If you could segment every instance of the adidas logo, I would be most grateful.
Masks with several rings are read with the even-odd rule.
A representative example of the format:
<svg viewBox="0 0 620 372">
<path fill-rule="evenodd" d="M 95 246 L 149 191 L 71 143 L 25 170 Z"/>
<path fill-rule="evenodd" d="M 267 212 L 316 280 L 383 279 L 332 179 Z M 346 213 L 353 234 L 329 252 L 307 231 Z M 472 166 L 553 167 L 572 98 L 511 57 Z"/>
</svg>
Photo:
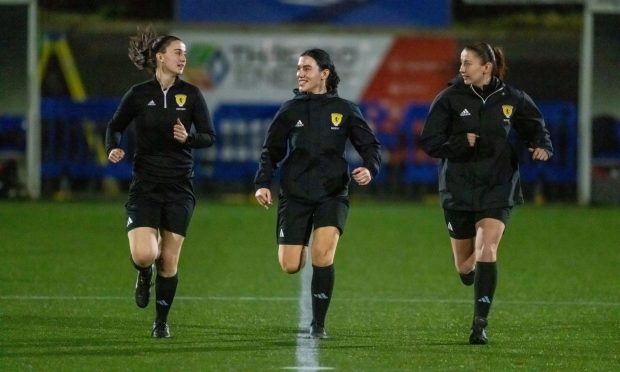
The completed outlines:
<svg viewBox="0 0 620 372">
<path fill-rule="evenodd" d="M 280 229 L 279 237 L 283 238 L 284 236 L 283 229 Z"/>
<path fill-rule="evenodd" d="M 487 304 L 491 304 L 491 301 L 489 297 L 488 296 L 484 296 L 480 298 L 476 301 L 478 302 L 487 303 Z"/>
<path fill-rule="evenodd" d="M 303 127 L 304 125 L 302 121 L 300 120 L 299 119 L 295 125 L 295 127 Z"/>
<path fill-rule="evenodd" d="M 133 222 L 134 221 L 130 218 L 132 217 L 128 217 L 127 222 L 127 226 L 131 225 Z"/>
<path fill-rule="evenodd" d="M 169 306 L 169 304 L 164 300 L 158 300 L 156 303 L 162 306 Z"/>
<path fill-rule="evenodd" d="M 156 103 L 152 100 L 146 105 L 149 106 L 156 106 Z"/>
<path fill-rule="evenodd" d="M 454 231 L 452 226 L 450 222 L 449 221 L 447 226 L 448 230 L 453 232 Z"/>
<path fill-rule="evenodd" d="M 471 116 L 470 112 L 465 108 L 460 114 L 461 117 L 470 116 Z"/>
<path fill-rule="evenodd" d="M 323 293 L 319 293 L 317 294 L 313 294 L 313 297 L 324 300 L 328 299 L 329 297 L 327 296 Z"/>
</svg>

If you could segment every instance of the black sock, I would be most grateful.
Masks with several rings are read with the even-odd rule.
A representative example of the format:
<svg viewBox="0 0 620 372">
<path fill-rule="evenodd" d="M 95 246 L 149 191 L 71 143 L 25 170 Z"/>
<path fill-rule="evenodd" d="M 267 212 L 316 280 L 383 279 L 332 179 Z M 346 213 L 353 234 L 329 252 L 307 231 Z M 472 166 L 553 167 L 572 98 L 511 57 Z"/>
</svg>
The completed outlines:
<svg viewBox="0 0 620 372">
<path fill-rule="evenodd" d="M 326 315 L 330 302 L 334 285 L 335 275 L 334 264 L 324 267 L 318 267 L 313 265 L 313 273 L 311 286 L 313 321 L 318 326 L 323 327 L 325 322 Z"/>
<path fill-rule="evenodd" d="M 155 283 L 156 293 L 156 322 L 166 322 L 171 305 L 175 296 L 178 280 L 178 274 L 168 278 L 157 275 Z"/>
<path fill-rule="evenodd" d="M 465 274 L 461 273 L 459 273 L 460 278 L 463 284 L 469 286 L 473 284 L 475 279 L 475 270 Z"/>
<path fill-rule="evenodd" d="M 477 262 L 476 266 L 474 284 L 474 297 L 475 302 L 474 311 L 474 315 L 486 318 L 488 316 L 495 292 L 497 281 L 497 267 L 496 262 Z"/>
<path fill-rule="evenodd" d="M 141 276 L 144 277 L 149 277 L 149 279 L 152 275 L 152 266 L 150 265 L 146 267 L 142 267 L 136 264 L 130 256 L 130 260 L 136 270 L 138 270 Z"/>
</svg>

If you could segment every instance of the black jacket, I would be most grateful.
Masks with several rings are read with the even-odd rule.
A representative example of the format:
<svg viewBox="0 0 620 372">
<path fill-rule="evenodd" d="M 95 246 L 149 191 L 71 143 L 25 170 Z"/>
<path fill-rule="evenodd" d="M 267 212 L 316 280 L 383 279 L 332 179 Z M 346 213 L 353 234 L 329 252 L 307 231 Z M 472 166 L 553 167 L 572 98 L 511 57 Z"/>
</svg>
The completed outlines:
<svg viewBox="0 0 620 372">
<path fill-rule="evenodd" d="M 174 84 L 164 93 L 157 80 L 153 79 L 131 87 L 123 97 L 119 106 L 107 127 L 106 134 L 106 148 L 108 155 L 112 148 L 119 147 L 121 135 L 131 122 L 135 122 L 137 144 L 134 156 L 133 172 L 135 177 L 154 182 L 173 182 L 191 177 L 193 167 L 192 148 L 208 147 L 214 143 L 215 135 L 207 106 L 204 97 L 197 87 L 177 78 Z M 187 142 L 183 145 L 173 138 L 173 127 L 178 117 L 181 121 L 189 134 Z M 190 131 L 193 123 L 194 131 Z"/>
<path fill-rule="evenodd" d="M 421 137 L 422 148 L 432 157 L 441 158 L 439 165 L 439 190 L 443 208 L 452 210 L 477 211 L 493 208 L 509 207 L 523 202 L 518 169 L 518 153 L 513 142 L 509 140 L 511 130 L 515 130 L 520 138 L 533 148 L 544 148 L 551 156 L 553 150 L 549 134 L 540 111 L 529 96 L 525 93 L 508 85 L 496 78 L 482 91 L 464 83 L 462 79 L 458 78 L 451 85 L 440 93 L 431 105 Z M 475 133 L 479 135 L 474 148 L 468 145 L 466 133 Z"/>
<path fill-rule="evenodd" d="M 301 93 L 295 90 L 295 97 L 282 105 L 271 123 L 263 146 L 258 169 L 255 178 L 255 189 L 270 187 L 271 181 L 280 162 L 284 159 L 281 172 L 280 189 L 282 195 L 310 201 L 320 201 L 328 197 L 348 195 L 348 187 L 350 180 L 348 165 L 345 159 L 345 146 L 348 138 L 363 160 L 363 166 L 367 168 L 374 177 L 379 171 L 381 161 L 380 156 L 380 144 L 356 105 L 349 101 L 338 97 L 337 92 L 317 95 L 313 94 Z"/>
</svg>

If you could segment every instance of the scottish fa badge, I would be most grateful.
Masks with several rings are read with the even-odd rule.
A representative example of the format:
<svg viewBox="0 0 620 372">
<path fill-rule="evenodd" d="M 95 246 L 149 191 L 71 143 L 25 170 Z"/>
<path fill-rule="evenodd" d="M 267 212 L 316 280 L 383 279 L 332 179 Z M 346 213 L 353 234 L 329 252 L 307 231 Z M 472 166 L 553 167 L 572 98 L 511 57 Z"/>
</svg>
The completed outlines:
<svg viewBox="0 0 620 372">
<path fill-rule="evenodd" d="M 186 102 L 186 100 L 187 96 L 184 94 L 176 94 L 175 96 L 175 100 L 177 104 L 179 107 L 183 107 Z"/>
<path fill-rule="evenodd" d="M 331 121 L 334 126 L 339 126 L 341 123 L 342 122 L 343 114 L 339 113 L 331 113 Z"/>
</svg>

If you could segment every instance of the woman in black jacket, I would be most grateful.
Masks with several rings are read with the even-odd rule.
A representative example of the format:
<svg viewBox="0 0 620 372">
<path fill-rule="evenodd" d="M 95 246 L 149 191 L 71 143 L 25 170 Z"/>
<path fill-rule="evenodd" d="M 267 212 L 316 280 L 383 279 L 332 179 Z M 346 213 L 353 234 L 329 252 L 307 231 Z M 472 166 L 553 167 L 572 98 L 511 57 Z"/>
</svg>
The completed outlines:
<svg viewBox="0 0 620 372">
<path fill-rule="evenodd" d="M 131 87 L 124 96 L 115 114 L 108 124 L 106 134 L 106 147 L 109 161 L 116 164 L 126 156 L 125 152 L 120 146 L 121 136 L 130 123 L 135 123 L 137 145 L 133 159 L 133 177 L 126 206 L 127 218 L 126 225 L 132 262 L 138 272 L 135 288 L 135 302 L 139 308 L 148 306 L 154 266 L 157 272 L 155 276 L 156 314 L 151 334 L 155 338 L 168 338 L 170 334 L 167 317 L 175 295 L 178 281 L 177 270 L 181 250 L 195 205 L 195 197 L 192 184 L 193 170 L 192 149 L 211 146 L 215 141 L 215 135 L 205 100 L 198 88 L 180 79 L 186 63 L 186 46 L 180 38 L 170 35 L 157 35 L 151 28 L 139 31 L 130 41 L 129 56 L 138 69 L 153 72 L 153 77 L 149 80 Z"/>
<path fill-rule="evenodd" d="M 517 150 L 509 139 L 511 130 L 515 130 L 521 139 L 527 142 L 533 160 L 547 161 L 554 151 L 540 111 L 527 94 L 504 83 L 503 79 L 506 71 L 506 63 L 502 50 L 485 43 L 478 43 L 466 47 L 461 51 L 459 76 L 444 90 L 438 94 L 431 106 L 421 137 L 422 146 L 429 155 L 441 159 L 439 165 L 439 190 L 447 228 L 450 238 L 456 268 L 464 285 L 474 285 L 474 316 L 469 340 L 469 344 L 484 344 L 488 342 L 486 333 L 487 319 L 497 283 L 497 269 L 496 262 L 497 250 L 513 205 L 523 203 L 519 177 Z"/>
<path fill-rule="evenodd" d="M 311 252 L 313 269 L 311 288 L 313 318 L 310 329 L 310 335 L 315 338 L 326 338 L 325 319 L 331 298 L 335 275 L 333 262 L 338 241 L 344 230 L 349 207 L 348 188 L 351 178 L 361 186 L 367 185 L 378 172 L 380 165 L 380 146 L 375 136 L 355 104 L 339 97 L 336 90 L 339 82 L 339 77 L 328 53 L 320 49 L 310 49 L 301 54 L 297 67 L 298 88 L 293 99 L 283 104 L 269 127 L 260 158 L 259 168 L 255 177 L 256 199 L 261 206 L 267 207 L 272 204 L 271 181 L 278 166 L 282 162 L 276 235 L 279 246 L 279 260 L 282 270 L 291 274 L 299 271 L 304 265 L 305 249 L 313 232 Z M 344 155 L 347 139 L 351 141 L 364 163 L 350 173 Z"/>
</svg>

